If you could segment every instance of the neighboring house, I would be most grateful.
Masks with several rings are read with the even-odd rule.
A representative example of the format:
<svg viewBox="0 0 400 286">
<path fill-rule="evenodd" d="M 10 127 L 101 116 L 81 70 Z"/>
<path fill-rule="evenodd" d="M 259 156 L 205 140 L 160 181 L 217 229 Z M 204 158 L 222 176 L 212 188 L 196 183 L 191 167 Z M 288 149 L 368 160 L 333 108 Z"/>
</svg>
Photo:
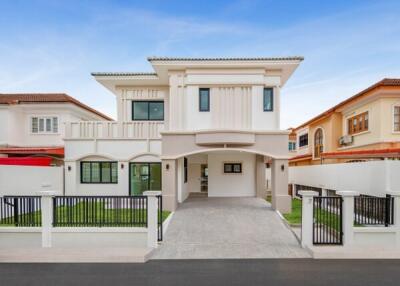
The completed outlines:
<svg viewBox="0 0 400 286">
<path fill-rule="evenodd" d="M 36 93 L 31 93 L 27 94 L 0 94 L 0 165 L 47 165 L 52 164 L 61 165 L 64 155 L 64 149 L 65 123 L 68 121 L 76 121 L 99 120 L 108 121 L 112 119 L 75 99 L 65 94 L 51 93 L 52 94 Z"/>
<path fill-rule="evenodd" d="M 333 107 L 294 129 L 297 140 L 296 156 L 290 158 L 290 165 L 295 166 L 362 161 L 374 159 L 395 158 L 400 158 L 400 79 L 384 79 Z"/>
<path fill-rule="evenodd" d="M 147 190 L 162 190 L 164 207 L 172 211 L 192 193 L 210 197 L 239 196 L 265 196 L 265 162 L 271 162 L 272 180 L 272 206 L 283 212 L 290 212 L 291 200 L 287 190 L 288 180 L 288 131 L 280 129 L 280 90 L 300 63 L 302 57 L 270 58 L 162 58 L 154 57 L 148 59 L 154 69 L 155 73 L 92 73 L 96 80 L 116 95 L 118 120 L 114 122 L 75 122 L 67 123 L 65 150 L 66 173 L 65 177 L 66 195 L 138 195 Z"/>
</svg>

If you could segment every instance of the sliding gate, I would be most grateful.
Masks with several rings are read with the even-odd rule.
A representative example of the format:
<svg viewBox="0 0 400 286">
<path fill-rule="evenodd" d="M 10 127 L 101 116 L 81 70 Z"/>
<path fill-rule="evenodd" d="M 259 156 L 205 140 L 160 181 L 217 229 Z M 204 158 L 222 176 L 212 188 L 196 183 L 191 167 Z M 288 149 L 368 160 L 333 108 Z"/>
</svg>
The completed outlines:
<svg viewBox="0 0 400 286">
<path fill-rule="evenodd" d="M 313 198 L 313 245 L 343 245 L 342 212 L 342 204 L 343 200 L 342 197 L 325 197 L 319 196 Z"/>
</svg>

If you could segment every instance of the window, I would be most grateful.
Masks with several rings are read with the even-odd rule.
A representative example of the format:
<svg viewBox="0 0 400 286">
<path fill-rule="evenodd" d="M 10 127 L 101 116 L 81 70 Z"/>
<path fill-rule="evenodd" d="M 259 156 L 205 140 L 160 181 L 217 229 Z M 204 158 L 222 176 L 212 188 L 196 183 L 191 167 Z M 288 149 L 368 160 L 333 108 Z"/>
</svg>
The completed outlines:
<svg viewBox="0 0 400 286">
<path fill-rule="evenodd" d="M 308 133 L 304 134 L 299 137 L 299 147 L 308 146 Z"/>
<path fill-rule="evenodd" d="M 186 157 L 184 157 L 184 183 L 187 183 L 188 179 L 188 161 Z"/>
<path fill-rule="evenodd" d="M 263 110 L 266 111 L 273 111 L 273 88 L 264 88 L 263 95 Z"/>
<path fill-rule="evenodd" d="M 348 119 L 348 125 L 347 123 L 348 129 L 348 134 L 350 135 L 359 133 L 364 131 L 368 131 L 369 125 L 369 119 L 368 112 L 365 112 L 358 115 L 352 117 Z"/>
<path fill-rule="evenodd" d="M 320 156 L 323 151 L 323 133 L 321 128 L 318 128 L 314 135 L 314 158 L 320 158 Z"/>
<path fill-rule="evenodd" d="M 242 164 L 240 163 L 224 163 L 224 173 L 242 173 Z"/>
<path fill-rule="evenodd" d="M 164 102 L 162 101 L 132 101 L 132 120 L 145 120 L 147 121 L 152 120 L 157 121 L 164 120 Z"/>
<path fill-rule="evenodd" d="M 393 117 L 394 115 L 393 122 L 393 131 L 396 132 L 400 132 L 400 106 L 396 106 L 395 105 L 394 110 Z"/>
<path fill-rule="evenodd" d="M 32 117 L 31 120 L 31 132 L 36 134 L 45 133 L 58 133 L 58 117 Z"/>
<path fill-rule="evenodd" d="M 161 180 L 161 163 L 129 163 L 129 189 L 130 195 L 142 195 L 144 191 L 153 190 L 159 191 L 162 189 Z"/>
<path fill-rule="evenodd" d="M 210 111 L 210 89 L 208 88 L 200 88 L 199 91 L 199 111 L 202 112 L 206 112 Z"/>
<path fill-rule="evenodd" d="M 289 148 L 288 146 L 289 150 L 290 151 L 295 151 L 296 149 L 296 142 L 290 141 L 289 142 Z"/>
<path fill-rule="evenodd" d="M 118 183 L 118 167 L 117 162 L 94 162 L 81 162 L 81 183 Z"/>
</svg>

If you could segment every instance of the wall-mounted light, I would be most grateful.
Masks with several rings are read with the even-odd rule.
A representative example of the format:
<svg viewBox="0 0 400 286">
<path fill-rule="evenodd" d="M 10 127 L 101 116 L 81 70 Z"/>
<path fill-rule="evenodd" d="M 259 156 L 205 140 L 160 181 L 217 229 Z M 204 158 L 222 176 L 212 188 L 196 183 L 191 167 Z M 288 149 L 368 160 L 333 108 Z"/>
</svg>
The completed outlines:
<svg viewBox="0 0 400 286">
<path fill-rule="evenodd" d="M 125 164 L 121 163 L 121 169 L 124 169 L 124 165 Z"/>
<path fill-rule="evenodd" d="M 169 170 L 169 164 L 166 164 L 166 170 Z"/>
<path fill-rule="evenodd" d="M 284 171 L 285 167 L 282 163 L 281 167 L 281 171 Z"/>
<path fill-rule="evenodd" d="M 70 167 L 72 166 L 68 166 L 67 169 L 69 171 L 71 171 L 72 168 Z"/>
</svg>

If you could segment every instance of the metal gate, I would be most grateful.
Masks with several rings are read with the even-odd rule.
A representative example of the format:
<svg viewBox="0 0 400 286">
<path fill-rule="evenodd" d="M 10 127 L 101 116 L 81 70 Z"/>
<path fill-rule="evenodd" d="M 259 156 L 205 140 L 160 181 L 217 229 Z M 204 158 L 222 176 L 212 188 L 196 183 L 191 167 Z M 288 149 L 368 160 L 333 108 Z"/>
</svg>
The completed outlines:
<svg viewBox="0 0 400 286">
<path fill-rule="evenodd" d="M 342 197 L 325 197 L 320 196 L 314 197 L 313 204 L 313 245 L 343 245 L 343 236 L 342 213 L 342 204 L 343 200 Z"/>
</svg>

